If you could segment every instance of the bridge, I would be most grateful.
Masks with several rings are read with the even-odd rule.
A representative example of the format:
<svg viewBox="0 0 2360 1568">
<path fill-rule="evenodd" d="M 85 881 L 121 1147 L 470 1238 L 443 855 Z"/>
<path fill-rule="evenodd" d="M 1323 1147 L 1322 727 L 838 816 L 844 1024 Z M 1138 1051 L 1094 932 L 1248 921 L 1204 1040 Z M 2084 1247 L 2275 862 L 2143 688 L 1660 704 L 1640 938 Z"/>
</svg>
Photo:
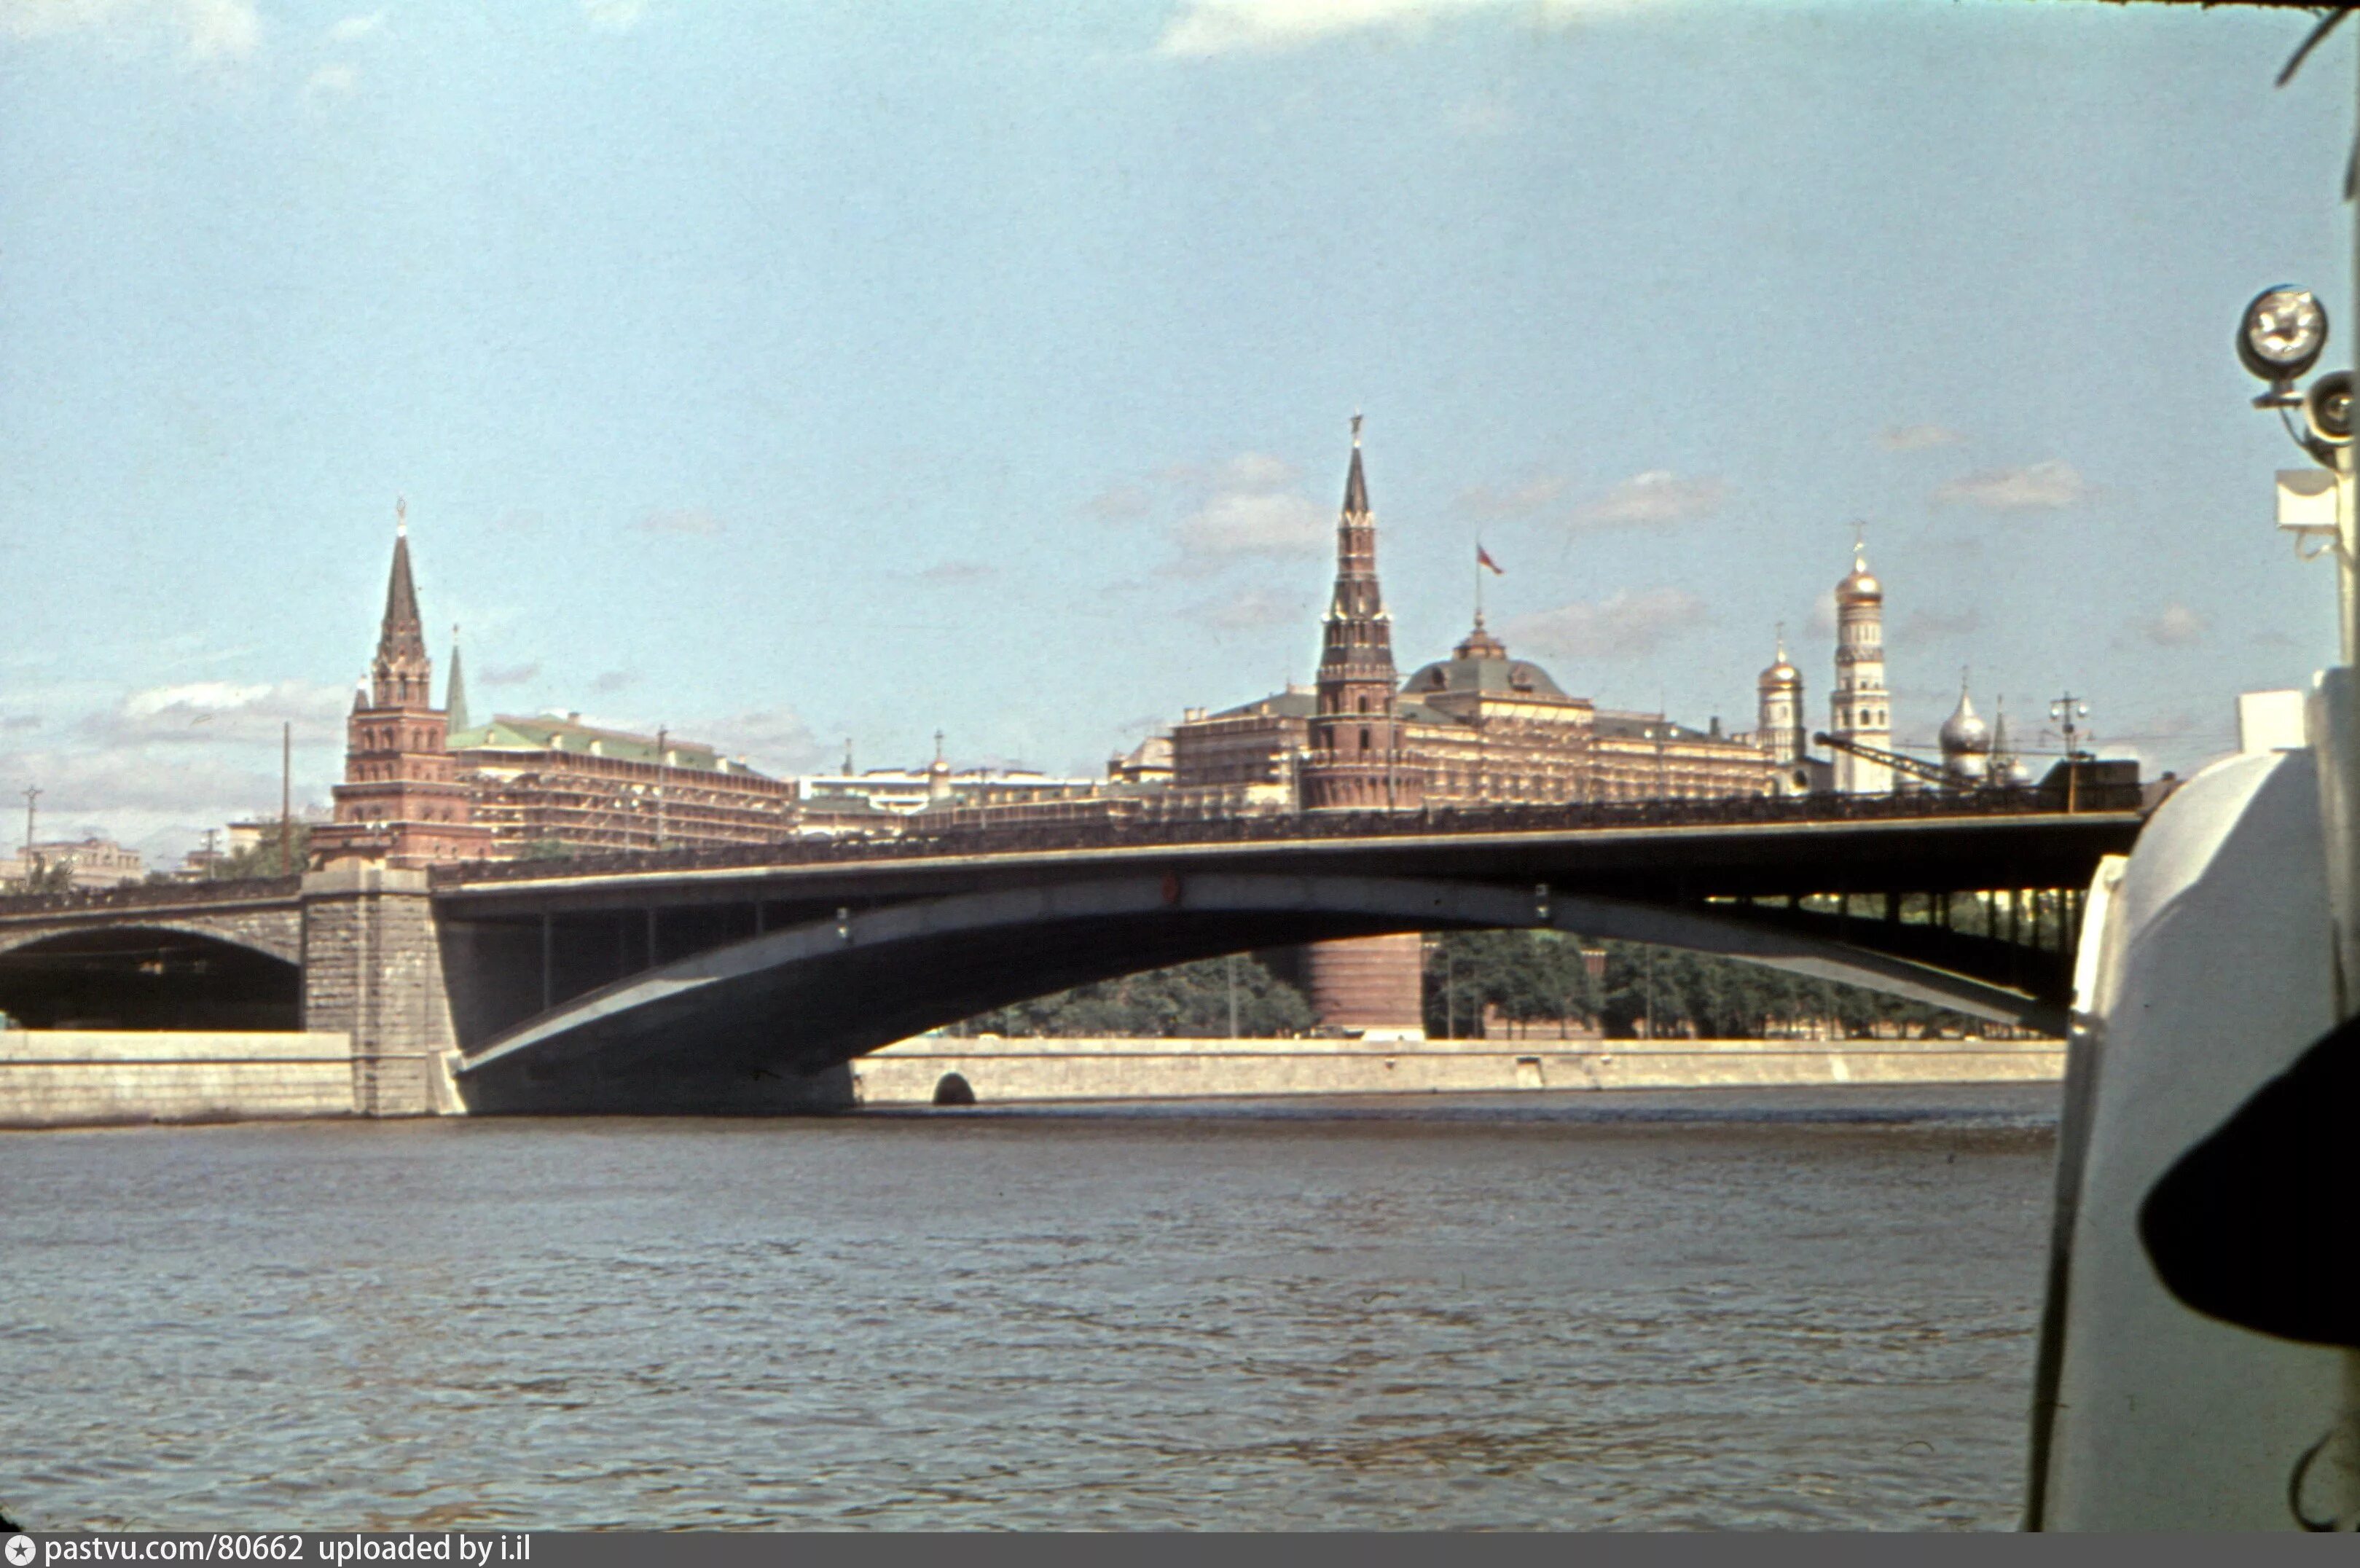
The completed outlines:
<svg viewBox="0 0 2360 1568">
<path fill-rule="evenodd" d="M 444 1053 L 468 1107 L 485 1111 L 761 1111 L 824 1103 L 830 1073 L 860 1053 L 922 1029 L 1077 984 L 1229 953 L 1393 932 L 1524 927 L 1689 948 L 1856 985 L 1979 1017 L 2062 1030 L 2081 896 L 2103 855 L 2127 852 L 2153 802 L 2136 787 L 2084 789 L 2072 806 L 2044 791 L 1622 802 L 981 829 L 676 853 L 451 866 L 419 873 L 348 860 L 298 879 L 138 887 L 95 895 L 0 899 L 0 1007 L 36 1027 L 311 1028 L 350 1031 L 359 1058 L 414 1062 L 420 1051 Z M 371 1083 L 369 1105 L 386 1115 L 432 1108 L 434 1085 L 403 1081 L 404 1067 Z M 1979 916 L 1954 920 L 1963 893 Z"/>
</svg>

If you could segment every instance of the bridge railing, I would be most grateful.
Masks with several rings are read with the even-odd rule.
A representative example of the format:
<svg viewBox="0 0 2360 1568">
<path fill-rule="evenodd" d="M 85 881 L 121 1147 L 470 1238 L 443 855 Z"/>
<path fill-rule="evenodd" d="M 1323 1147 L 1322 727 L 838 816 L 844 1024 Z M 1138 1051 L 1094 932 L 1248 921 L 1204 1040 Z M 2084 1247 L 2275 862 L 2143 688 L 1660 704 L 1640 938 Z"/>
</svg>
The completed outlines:
<svg viewBox="0 0 2360 1568">
<path fill-rule="evenodd" d="M 1276 812 L 1202 819 L 1142 819 L 930 828 L 917 819 L 889 836 L 787 841 L 774 844 L 663 851 L 585 854 L 560 860 L 476 862 L 433 868 L 436 887 L 625 872 L 746 868 L 982 855 L 1331 840 L 1352 838 L 1733 825 L 1836 823 L 2027 815 L 2069 815 L 2061 792 L 2027 787 L 1873 796 L 1742 797 L 1720 800 L 1650 800 L 1310 813 Z M 2082 785 L 2070 814 L 2139 811 L 2148 803 L 2142 785 Z"/>
<path fill-rule="evenodd" d="M 52 893 L 0 895 L 0 915 L 136 909 L 163 906 L 184 908 L 199 905 L 247 903 L 297 896 L 300 888 L 300 877 L 161 883 L 145 883 L 102 889 L 74 889 Z"/>
</svg>

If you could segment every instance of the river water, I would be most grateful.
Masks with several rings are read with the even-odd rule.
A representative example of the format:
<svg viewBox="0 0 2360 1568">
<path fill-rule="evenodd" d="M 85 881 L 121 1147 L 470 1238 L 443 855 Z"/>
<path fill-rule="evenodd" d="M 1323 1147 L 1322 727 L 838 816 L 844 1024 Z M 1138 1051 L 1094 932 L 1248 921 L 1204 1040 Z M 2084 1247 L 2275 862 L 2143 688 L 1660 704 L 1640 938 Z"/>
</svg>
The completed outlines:
<svg viewBox="0 0 2360 1568">
<path fill-rule="evenodd" d="M 0 1508 L 32 1529 L 772 1527 L 1999 1527 L 2016 1522 L 2047 1214 L 2056 1090 L 2016 1086 L 1301 1102 L 1216 1106 L 917 1112 L 786 1121 L 502 1121 L 291 1125 L 0 1135 Z"/>
</svg>

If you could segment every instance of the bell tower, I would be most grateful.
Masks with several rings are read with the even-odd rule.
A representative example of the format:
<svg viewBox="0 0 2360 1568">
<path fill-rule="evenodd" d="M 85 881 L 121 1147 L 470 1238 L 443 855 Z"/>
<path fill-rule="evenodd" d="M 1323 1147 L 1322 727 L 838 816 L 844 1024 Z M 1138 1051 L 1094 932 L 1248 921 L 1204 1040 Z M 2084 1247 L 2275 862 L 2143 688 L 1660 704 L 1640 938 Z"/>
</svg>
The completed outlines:
<svg viewBox="0 0 2360 1568">
<path fill-rule="evenodd" d="M 1835 737 L 1885 752 L 1891 750 L 1891 727 L 1882 636 L 1884 597 L 1880 582 L 1865 568 L 1864 543 L 1856 537 L 1853 569 L 1836 587 L 1837 642 L 1830 730 Z M 1889 793 L 1896 783 L 1891 767 L 1838 748 L 1833 760 L 1834 788 L 1842 794 Z"/>
</svg>

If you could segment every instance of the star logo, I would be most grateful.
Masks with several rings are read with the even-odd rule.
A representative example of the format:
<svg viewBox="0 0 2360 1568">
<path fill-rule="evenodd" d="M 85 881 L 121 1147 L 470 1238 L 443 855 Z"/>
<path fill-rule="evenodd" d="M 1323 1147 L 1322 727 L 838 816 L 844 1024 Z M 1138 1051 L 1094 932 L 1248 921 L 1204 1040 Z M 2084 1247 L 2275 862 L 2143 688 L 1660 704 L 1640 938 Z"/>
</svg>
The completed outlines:
<svg viewBox="0 0 2360 1568">
<path fill-rule="evenodd" d="M 5 1560 L 14 1568 L 25 1568 L 34 1561 L 37 1550 L 36 1545 L 29 1536 L 17 1534 L 10 1538 L 5 1547 Z"/>
</svg>

